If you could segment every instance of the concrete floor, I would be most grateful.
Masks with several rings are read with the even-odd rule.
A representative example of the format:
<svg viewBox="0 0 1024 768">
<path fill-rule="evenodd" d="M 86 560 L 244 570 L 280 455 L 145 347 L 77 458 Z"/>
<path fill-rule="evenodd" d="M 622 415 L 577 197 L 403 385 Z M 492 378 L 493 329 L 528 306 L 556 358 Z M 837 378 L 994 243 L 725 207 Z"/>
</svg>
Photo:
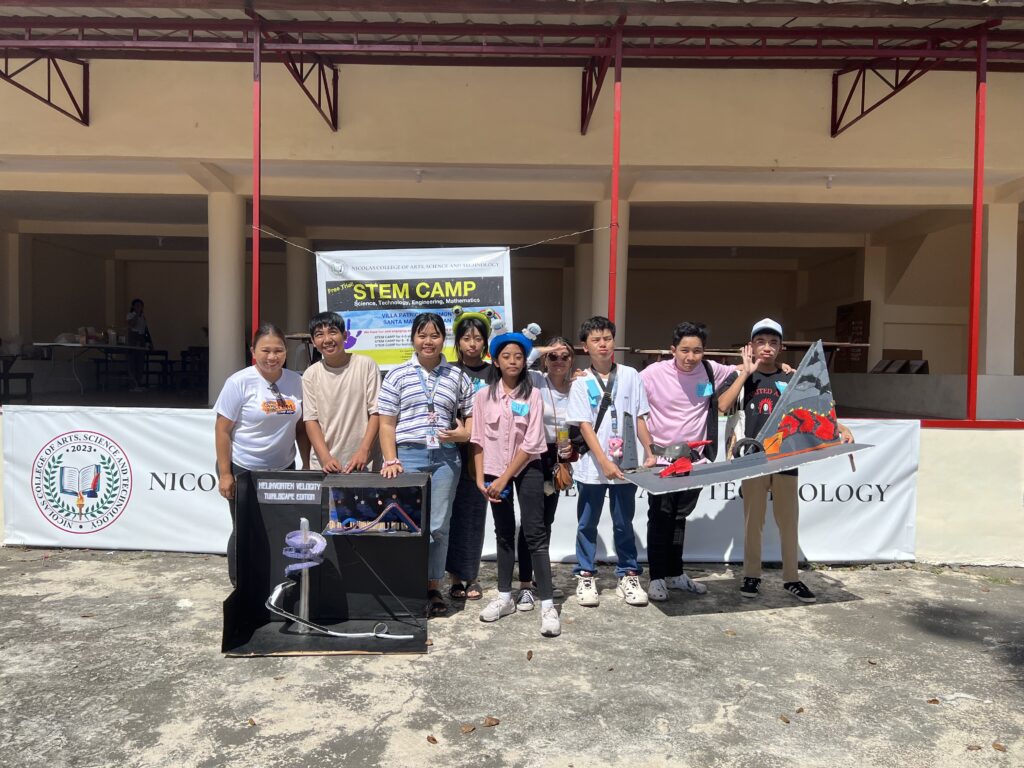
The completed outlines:
<svg viewBox="0 0 1024 768">
<path fill-rule="evenodd" d="M 778 571 L 768 571 L 763 596 L 756 602 L 739 598 L 737 574 L 721 566 L 689 570 L 711 587 L 707 596 L 675 594 L 668 603 L 633 609 L 615 597 L 611 576 L 602 577 L 602 605 L 584 610 L 570 598 L 563 607 L 563 635 L 555 640 L 540 637 L 536 612 L 508 617 L 491 626 L 477 621 L 479 603 L 430 623 L 433 646 L 427 655 L 229 659 L 220 654 L 221 602 L 229 590 L 223 557 L 196 555 L 0 548 L 0 766 L 18 766 L 451 766 L 960 766 L 1024 766 L 1024 574 L 1014 570 L 907 567 L 818 570 L 805 574 L 820 603 L 804 607 L 782 591 Z M 556 581 L 570 590 L 569 567 L 558 565 Z M 493 588 L 493 566 L 485 567 L 484 586 Z"/>
</svg>

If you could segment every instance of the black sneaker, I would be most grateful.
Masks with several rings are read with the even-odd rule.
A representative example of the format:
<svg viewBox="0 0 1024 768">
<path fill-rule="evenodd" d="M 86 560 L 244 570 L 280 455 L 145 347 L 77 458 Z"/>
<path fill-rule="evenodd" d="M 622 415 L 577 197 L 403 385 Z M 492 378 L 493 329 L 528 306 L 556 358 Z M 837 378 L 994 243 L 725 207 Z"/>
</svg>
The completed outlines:
<svg viewBox="0 0 1024 768">
<path fill-rule="evenodd" d="M 796 581 L 794 582 L 787 582 L 783 585 L 785 590 L 802 602 L 807 603 L 812 603 L 816 602 L 816 596 L 806 586 L 802 581 Z"/>
<path fill-rule="evenodd" d="M 758 596 L 759 592 L 759 586 L 761 582 L 761 578 L 748 577 L 744 577 L 742 586 L 740 588 L 740 592 L 743 597 L 754 598 Z"/>
</svg>

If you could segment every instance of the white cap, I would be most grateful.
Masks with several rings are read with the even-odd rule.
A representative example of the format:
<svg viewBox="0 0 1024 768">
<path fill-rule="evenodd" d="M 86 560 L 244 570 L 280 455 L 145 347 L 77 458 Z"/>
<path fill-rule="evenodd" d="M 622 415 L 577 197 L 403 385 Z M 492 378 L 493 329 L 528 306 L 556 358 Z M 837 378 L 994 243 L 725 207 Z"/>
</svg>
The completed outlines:
<svg viewBox="0 0 1024 768">
<path fill-rule="evenodd" d="M 776 321 L 770 318 L 764 318 L 753 325 L 750 336 L 752 340 L 759 332 L 768 331 L 778 335 L 781 339 L 783 336 L 783 330 L 781 325 Z"/>
</svg>

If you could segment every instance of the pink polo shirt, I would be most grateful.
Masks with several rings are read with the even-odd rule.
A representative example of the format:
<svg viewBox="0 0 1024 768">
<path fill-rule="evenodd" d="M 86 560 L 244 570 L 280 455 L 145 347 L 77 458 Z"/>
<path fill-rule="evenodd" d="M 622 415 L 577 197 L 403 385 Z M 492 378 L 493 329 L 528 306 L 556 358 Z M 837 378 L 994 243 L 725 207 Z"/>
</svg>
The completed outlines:
<svg viewBox="0 0 1024 768">
<path fill-rule="evenodd" d="M 640 373 L 650 408 L 647 425 L 654 442 L 663 446 L 682 441 L 696 441 L 705 439 L 710 398 L 712 390 L 717 391 L 736 373 L 734 368 L 709 360 L 715 381 L 710 383 L 703 365 L 699 365 L 690 373 L 683 372 L 675 364 L 673 359 L 652 363 Z"/>
<path fill-rule="evenodd" d="M 491 396 L 491 385 L 480 389 L 474 397 L 472 427 L 470 441 L 483 449 L 484 474 L 496 476 L 502 475 L 511 462 L 518 449 L 537 458 L 546 451 L 546 446 L 543 419 L 543 407 L 539 390 L 534 387 L 527 401 L 514 399 L 504 392 L 503 386 L 498 382 L 496 398 Z"/>
</svg>

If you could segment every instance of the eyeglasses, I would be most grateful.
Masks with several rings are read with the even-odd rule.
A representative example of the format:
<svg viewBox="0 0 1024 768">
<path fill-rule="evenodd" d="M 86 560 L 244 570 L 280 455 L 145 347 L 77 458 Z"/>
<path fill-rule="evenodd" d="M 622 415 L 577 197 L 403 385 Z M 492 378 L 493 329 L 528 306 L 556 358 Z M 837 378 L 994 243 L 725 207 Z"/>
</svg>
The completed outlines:
<svg viewBox="0 0 1024 768">
<path fill-rule="evenodd" d="M 567 354 L 558 355 L 552 354 L 547 354 L 547 360 L 554 362 L 566 362 L 572 359 L 571 355 Z"/>
<path fill-rule="evenodd" d="M 287 408 L 287 404 L 282 394 L 274 382 L 270 382 L 269 387 L 272 393 L 275 397 L 279 408 L 283 409 Z"/>
</svg>

